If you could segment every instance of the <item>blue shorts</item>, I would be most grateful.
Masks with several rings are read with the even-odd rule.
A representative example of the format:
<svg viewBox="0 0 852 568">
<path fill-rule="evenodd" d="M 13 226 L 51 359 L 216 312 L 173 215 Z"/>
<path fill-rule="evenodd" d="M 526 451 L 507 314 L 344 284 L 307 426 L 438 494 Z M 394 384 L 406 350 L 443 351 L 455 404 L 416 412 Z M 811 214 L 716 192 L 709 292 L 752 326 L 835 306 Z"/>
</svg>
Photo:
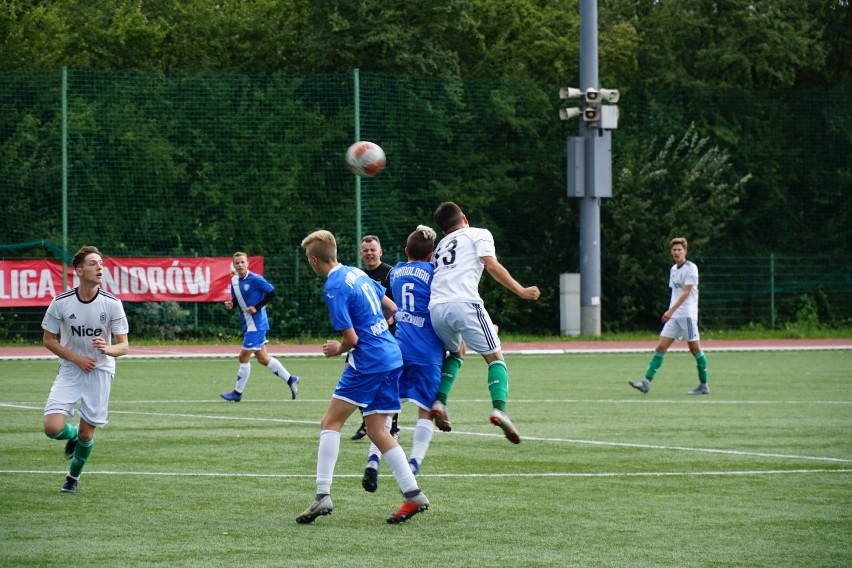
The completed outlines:
<svg viewBox="0 0 852 568">
<path fill-rule="evenodd" d="M 256 351 L 262 349 L 264 344 L 268 342 L 266 338 L 267 330 L 260 330 L 262 331 L 245 332 L 243 340 L 242 349 L 247 350 Z"/>
<path fill-rule="evenodd" d="M 399 379 L 403 367 L 384 372 L 367 374 L 359 372 L 350 366 L 346 365 L 332 397 L 348 402 L 361 408 L 363 415 L 378 414 L 394 414 L 400 412 L 401 408 L 399 393 Z"/>
<path fill-rule="evenodd" d="M 405 362 L 399 382 L 399 396 L 401 402 L 410 402 L 425 410 L 430 410 L 435 400 L 440 386 L 442 365 L 414 362 Z"/>
</svg>

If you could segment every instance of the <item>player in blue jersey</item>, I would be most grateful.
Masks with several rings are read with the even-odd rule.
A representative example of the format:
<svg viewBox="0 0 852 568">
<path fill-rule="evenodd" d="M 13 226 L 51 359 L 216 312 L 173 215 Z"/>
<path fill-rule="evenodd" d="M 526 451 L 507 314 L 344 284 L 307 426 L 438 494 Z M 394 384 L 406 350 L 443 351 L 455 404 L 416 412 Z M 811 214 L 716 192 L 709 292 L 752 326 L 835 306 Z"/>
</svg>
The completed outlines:
<svg viewBox="0 0 852 568">
<path fill-rule="evenodd" d="M 387 418 L 401 409 L 398 384 L 403 362 L 399 346 L 389 330 L 388 320 L 396 310 L 394 302 L 385 296 L 385 289 L 371 279 L 359 268 L 342 265 L 337 261 L 337 247 L 334 235 L 324 229 L 307 235 L 301 243 L 311 267 L 320 276 L 326 278 L 323 293 L 333 329 L 342 334 L 342 341 L 328 340 L 322 348 L 325 357 L 347 354 L 343 371 L 321 423 L 316 475 L 316 496 L 307 509 L 295 519 L 300 524 L 312 523 L 318 516 L 331 514 L 333 508 L 330 493 L 334 470 L 340 449 L 340 432 L 348 417 L 357 409 L 362 409 L 368 436 L 378 447 L 391 469 L 405 500 L 399 508 L 386 520 L 390 523 L 398 523 L 428 509 L 429 502 L 408 465 L 405 453 L 386 427 Z"/>
<path fill-rule="evenodd" d="M 399 384 L 400 402 L 410 402 L 418 406 L 418 418 L 415 428 L 409 465 L 413 473 L 417 475 L 433 437 L 433 424 L 431 418 L 431 408 L 438 395 L 444 351 L 442 342 L 433 330 L 428 307 L 430 299 L 431 282 L 434 269 L 431 260 L 437 235 L 430 227 L 420 225 L 408 236 L 405 249 L 408 261 L 399 263 L 391 270 L 389 280 L 399 308 L 394 318 L 398 325 L 395 336 L 403 357 L 403 369 Z M 362 480 L 363 488 L 371 493 L 377 490 L 380 455 L 377 448 L 372 444 Z"/>
<path fill-rule="evenodd" d="M 77 251 L 72 260 L 72 265 L 79 279 L 79 286 L 53 297 L 42 322 L 44 346 L 60 358 L 60 365 L 44 409 L 44 433 L 52 439 L 65 440 L 65 457 L 72 461 L 61 492 L 76 493 L 81 473 L 92 452 L 96 428 L 106 426 L 108 419 L 108 404 L 112 381 L 115 373 L 115 359 L 129 352 L 128 334 L 129 326 L 122 303 L 118 298 L 102 289 L 103 258 L 97 247 L 87 246 Z M 76 427 L 68 421 L 73 415 L 77 402 L 80 421 Z"/>
<path fill-rule="evenodd" d="M 231 300 L 223 302 L 228 311 L 239 306 L 241 317 L 243 342 L 239 357 L 239 369 L 234 390 L 219 394 L 224 400 L 236 402 L 240 401 L 251 372 L 250 358 L 253 353 L 258 361 L 274 374 L 288 384 L 293 399 L 297 398 L 299 378 L 288 371 L 278 359 L 268 354 L 266 346 L 267 340 L 266 335 L 269 329 L 266 306 L 276 295 L 274 287 L 263 277 L 250 271 L 247 254 L 243 252 L 236 252 L 233 256 L 233 265 L 235 272 L 231 281 Z"/>
<path fill-rule="evenodd" d="M 707 361 L 700 344 L 700 336 L 698 330 L 698 267 L 687 259 L 687 240 L 681 236 L 670 241 L 670 250 L 674 263 L 670 269 L 669 285 L 671 289 L 670 305 L 661 318 L 663 325 L 658 344 L 645 372 L 645 376 L 642 380 L 628 381 L 629 385 L 646 395 L 649 391 L 653 380 L 664 359 L 665 354 L 676 339 L 682 338 L 686 340 L 690 351 L 696 360 L 699 385 L 687 393 L 691 395 L 704 395 L 709 394 L 707 367 Z"/>
</svg>

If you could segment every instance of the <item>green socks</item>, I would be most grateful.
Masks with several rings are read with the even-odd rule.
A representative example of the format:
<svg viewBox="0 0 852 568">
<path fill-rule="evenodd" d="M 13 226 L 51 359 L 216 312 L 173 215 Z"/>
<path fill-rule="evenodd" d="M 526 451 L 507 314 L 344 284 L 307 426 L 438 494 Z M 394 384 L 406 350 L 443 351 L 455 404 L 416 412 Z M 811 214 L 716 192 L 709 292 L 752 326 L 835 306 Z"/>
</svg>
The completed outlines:
<svg viewBox="0 0 852 568">
<path fill-rule="evenodd" d="M 59 433 L 54 436 L 47 436 L 53 439 L 60 440 L 74 440 L 77 436 L 77 428 L 73 425 L 66 422 L 63 428 Z"/>
<path fill-rule="evenodd" d="M 79 440 L 76 446 L 69 470 L 69 475 L 75 478 L 79 478 L 80 474 L 92 451 L 94 443 L 94 440 L 90 440 L 86 442 Z"/>
<path fill-rule="evenodd" d="M 83 468 L 91 453 L 94 445 L 94 440 L 90 440 L 85 442 L 82 440 L 78 440 L 74 451 L 69 470 L 69 475 L 75 479 L 79 478 Z M 73 425 L 66 422 L 61 431 L 54 436 L 49 436 L 50 438 L 58 440 L 75 440 L 78 436 L 78 429 Z"/>
<path fill-rule="evenodd" d="M 706 384 L 708 379 L 707 368 L 707 361 L 703 351 L 696 353 L 695 355 L 697 366 L 699 380 L 701 384 Z"/>
<path fill-rule="evenodd" d="M 492 407 L 505 412 L 506 402 L 508 395 L 508 372 L 505 361 L 499 359 L 489 363 L 487 381 L 492 400 Z M 463 359 L 453 355 L 448 355 L 444 360 L 441 376 L 441 382 L 437 398 L 441 403 L 446 404 L 454 382 L 463 363 Z"/>
<path fill-rule="evenodd" d="M 655 351 L 654 355 L 650 361 L 647 369 L 645 374 L 645 378 L 649 381 L 652 381 L 657 371 L 663 363 L 665 353 L 657 351 Z"/>
<path fill-rule="evenodd" d="M 491 395 L 493 407 L 505 413 L 506 402 L 508 397 L 508 371 L 504 360 L 498 359 L 489 363 L 488 372 L 488 388 Z"/>
<path fill-rule="evenodd" d="M 657 371 L 662 365 L 665 353 L 655 352 L 645 373 L 645 377 L 648 381 L 652 381 Z M 707 360 L 702 350 L 694 355 L 696 360 L 699 380 L 701 384 L 706 384 L 708 380 L 707 365 Z"/>
<path fill-rule="evenodd" d="M 447 399 L 461 367 L 463 363 L 463 359 L 451 354 L 444 359 L 441 375 L 441 381 L 437 398 L 442 404 L 447 404 Z"/>
</svg>

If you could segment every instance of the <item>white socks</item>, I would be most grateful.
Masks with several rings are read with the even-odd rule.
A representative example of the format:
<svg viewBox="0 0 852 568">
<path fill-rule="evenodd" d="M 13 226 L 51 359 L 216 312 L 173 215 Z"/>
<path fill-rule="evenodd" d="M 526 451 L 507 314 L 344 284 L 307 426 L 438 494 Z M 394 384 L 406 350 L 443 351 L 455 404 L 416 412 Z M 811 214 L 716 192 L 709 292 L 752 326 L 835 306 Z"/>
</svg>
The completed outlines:
<svg viewBox="0 0 852 568">
<path fill-rule="evenodd" d="M 239 365 L 239 369 L 237 377 L 235 391 L 242 394 L 250 375 L 251 369 L 250 363 L 242 363 Z"/>
<path fill-rule="evenodd" d="M 318 450 L 316 481 L 317 494 L 330 494 L 330 489 L 332 482 L 334 470 L 339 453 L 340 441 L 340 432 L 329 430 L 323 430 L 320 434 L 320 438 Z"/>
</svg>

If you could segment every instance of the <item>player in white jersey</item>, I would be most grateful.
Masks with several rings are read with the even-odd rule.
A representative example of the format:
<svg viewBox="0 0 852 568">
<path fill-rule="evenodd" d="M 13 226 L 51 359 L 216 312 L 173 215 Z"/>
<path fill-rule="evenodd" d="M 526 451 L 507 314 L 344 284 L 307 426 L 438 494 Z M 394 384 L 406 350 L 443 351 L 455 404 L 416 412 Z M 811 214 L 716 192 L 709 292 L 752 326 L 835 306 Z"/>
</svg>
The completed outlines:
<svg viewBox="0 0 852 568">
<path fill-rule="evenodd" d="M 687 393 L 693 395 L 709 394 L 706 357 L 701 348 L 697 324 L 698 318 L 698 267 L 686 258 L 687 250 L 687 239 L 680 237 L 671 240 L 670 245 L 671 254 L 675 263 L 670 270 L 669 285 L 671 289 L 670 307 L 663 314 L 661 320 L 664 324 L 655 352 L 645 373 L 645 378 L 637 381 L 628 381 L 629 385 L 646 394 L 657 371 L 662 364 L 666 352 L 676 339 L 685 339 L 691 352 L 696 359 L 699 381 L 699 385 Z"/>
<path fill-rule="evenodd" d="M 244 252 L 233 253 L 232 262 L 235 272 L 231 281 L 231 299 L 224 302 L 225 308 L 229 310 L 239 307 L 243 336 L 243 343 L 238 357 L 239 367 L 234 390 L 220 393 L 220 397 L 227 401 L 240 402 L 251 372 L 250 358 L 253 353 L 258 362 L 265 366 L 276 376 L 287 383 L 290 388 L 292 399 L 297 399 L 299 378 L 291 374 L 276 357 L 269 355 L 266 347 L 269 324 L 265 307 L 276 295 L 274 286 L 261 276 L 249 270 L 248 255 Z"/>
<path fill-rule="evenodd" d="M 497 332 L 478 292 L 479 282 L 484 269 L 499 283 L 523 299 L 536 300 L 541 296 L 538 286 L 524 287 L 514 279 L 506 268 L 497 260 L 493 236 L 487 229 L 470 227 L 466 217 L 458 205 L 452 202 L 444 202 L 435 210 L 434 219 L 444 236 L 437 246 L 433 259 L 434 271 L 429 308 L 434 329 L 449 354 L 444 360 L 438 398 L 433 405 L 431 413 L 437 427 L 444 432 L 451 429 L 446 403 L 451 389 L 463 361 L 462 345 L 481 354 L 488 365 L 487 383 L 492 399 L 491 423 L 501 428 L 509 442 L 520 444 L 520 437 L 505 412 L 508 395 L 508 373 Z"/>
<path fill-rule="evenodd" d="M 128 323 L 122 303 L 118 298 L 102 289 L 103 259 L 97 248 L 86 245 L 73 256 L 72 265 L 79 279 L 79 286 L 53 297 L 42 322 L 44 346 L 59 357 L 60 365 L 44 409 L 44 433 L 52 439 L 65 440 L 65 456 L 72 461 L 61 492 L 76 493 L 79 478 L 93 448 L 95 429 L 107 425 L 109 395 L 115 371 L 115 358 L 129 353 Z M 80 419 L 77 427 L 67 421 L 73 416 L 77 402 Z"/>
</svg>

